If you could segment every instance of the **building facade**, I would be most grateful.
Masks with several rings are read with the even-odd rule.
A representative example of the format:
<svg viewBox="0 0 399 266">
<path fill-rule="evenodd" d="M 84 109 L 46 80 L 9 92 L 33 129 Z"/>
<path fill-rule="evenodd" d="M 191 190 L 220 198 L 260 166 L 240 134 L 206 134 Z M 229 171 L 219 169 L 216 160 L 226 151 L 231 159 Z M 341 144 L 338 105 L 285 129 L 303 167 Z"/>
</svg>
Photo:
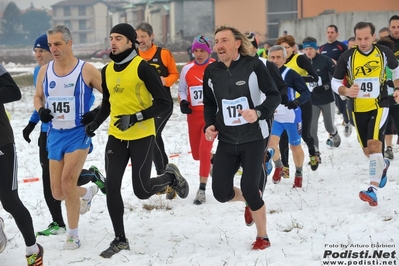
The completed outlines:
<svg viewBox="0 0 399 266">
<path fill-rule="evenodd" d="M 62 1 L 52 5 L 52 25 L 65 25 L 70 29 L 74 42 L 78 44 L 91 43 L 104 43 L 106 37 L 109 33 L 109 28 L 107 24 L 109 20 L 108 11 L 108 5 L 104 2 L 100 0 L 71 0 L 67 1 Z"/>
<path fill-rule="evenodd" d="M 201 34 L 212 36 L 215 24 L 214 17 L 214 7 L 213 0 L 146 0 L 136 1 L 133 3 L 122 0 L 65 0 L 52 5 L 53 25 L 61 24 L 70 28 L 75 44 L 100 43 L 107 45 L 109 38 L 109 32 L 113 25 L 120 23 L 129 23 L 134 27 L 139 21 L 147 21 L 152 25 L 154 32 L 154 41 L 158 44 L 162 45 L 181 44 L 184 48 L 196 35 Z"/>
<path fill-rule="evenodd" d="M 249 1 L 231 0 L 214 0 L 215 10 L 215 25 L 228 24 L 232 25 L 243 31 L 251 30 L 256 33 L 261 42 L 265 39 L 272 40 L 276 40 L 282 33 L 284 29 L 279 28 L 282 21 L 291 21 L 304 18 L 316 17 L 323 14 L 351 12 L 364 12 L 387 11 L 397 10 L 399 15 L 399 0 L 381 0 L 377 1 L 367 0 L 339 0 L 331 1 L 309 0 L 253 0 Z M 368 20 L 372 22 L 373 18 L 372 15 Z M 290 34 L 295 35 L 295 32 L 287 32 Z"/>
</svg>

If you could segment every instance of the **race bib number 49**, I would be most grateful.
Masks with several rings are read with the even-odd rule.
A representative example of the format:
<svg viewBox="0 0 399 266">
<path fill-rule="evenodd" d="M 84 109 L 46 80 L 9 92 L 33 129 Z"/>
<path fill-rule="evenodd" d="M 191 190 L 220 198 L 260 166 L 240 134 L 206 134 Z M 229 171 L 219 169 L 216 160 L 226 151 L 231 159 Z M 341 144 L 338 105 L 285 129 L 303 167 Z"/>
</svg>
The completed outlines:
<svg viewBox="0 0 399 266">
<path fill-rule="evenodd" d="M 355 79 L 354 84 L 357 84 L 360 88 L 357 98 L 377 98 L 379 94 L 380 90 L 380 84 L 379 79 L 380 78 L 377 77 L 373 78 L 359 78 Z"/>
<path fill-rule="evenodd" d="M 237 126 L 242 125 L 248 123 L 238 112 L 238 110 L 244 110 L 249 109 L 249 105 L 248 101 L 246 97 L 241 97 L 239 98 L 230 100 L 224 99 L 222 101 L 223 118 L 226 126 Z"/>
</svg>

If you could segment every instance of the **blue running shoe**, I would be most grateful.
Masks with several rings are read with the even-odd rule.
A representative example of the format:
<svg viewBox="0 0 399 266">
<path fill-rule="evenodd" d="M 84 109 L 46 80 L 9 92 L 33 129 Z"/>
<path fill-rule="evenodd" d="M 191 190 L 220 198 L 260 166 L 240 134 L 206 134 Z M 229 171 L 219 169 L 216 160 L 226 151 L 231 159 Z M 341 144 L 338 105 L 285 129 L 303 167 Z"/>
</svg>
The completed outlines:
<svg viewBox="0 0 399 266">
<path fill-rule="evenodd" d="M 381 179 L 379 184 L 379 188 L 381 188 L 385 187 L 385 186 L 387 182 L 387 171 L 390 165 L 390 161 L 388 159 L 384 159 L 385 161 L 385 167 L 383 171 Z"/>
<path fill-rule="evenodd" d="M 269 148 L 268 150 L 267 148 L 267 152 L 270 154 L 270 158 L 267 162 L 266 160 L 266 165 L 267 175 L 270 175 L 273 169 L 272 159 L 275 153 L 275 150 L 273 148 Z"/>
<path fill-rule="evenodd" d="M 363 201 L 368 202 L 370 206 L 374 207 L 378 205 L 378 203 L 377 196 L 372 187 L 370 187 L 365 191 L 363 191 L 359 192 L 359 198 Z"/>
</svg>

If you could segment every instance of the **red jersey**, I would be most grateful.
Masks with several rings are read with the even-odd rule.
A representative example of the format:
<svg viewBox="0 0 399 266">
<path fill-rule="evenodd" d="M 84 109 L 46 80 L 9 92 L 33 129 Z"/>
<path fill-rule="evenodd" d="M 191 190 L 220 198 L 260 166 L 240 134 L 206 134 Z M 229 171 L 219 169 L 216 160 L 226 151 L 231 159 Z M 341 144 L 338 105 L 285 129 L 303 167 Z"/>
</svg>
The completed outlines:
<svg viewBox="0 0 399 266">
<path fill-rule="evenodd" d="M 205 69 L 209 64 L 216 60 L 212 58 L 209 58 L 208 62 L 202 65 L 197 64 L 194 60 L 186 64 L 182 69 L 180 75 L 179 85 L 178 92 L 180 100 L 187 100 L 190 104 L 190 108 L 194 111 L 203 111 L 203 77 Z"/>
</svg>

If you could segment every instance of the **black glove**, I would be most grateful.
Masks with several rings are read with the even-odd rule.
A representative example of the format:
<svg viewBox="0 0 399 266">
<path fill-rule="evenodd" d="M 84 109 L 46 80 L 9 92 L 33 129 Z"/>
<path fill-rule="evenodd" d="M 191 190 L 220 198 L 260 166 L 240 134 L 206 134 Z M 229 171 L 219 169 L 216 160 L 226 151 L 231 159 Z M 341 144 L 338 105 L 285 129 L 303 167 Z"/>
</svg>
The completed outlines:
<svg viewBox="0 0 399 266">
<path fill-rule="evenodd" d="M 86 125 L 93 121 L 95 117 L 96 117 L 100 110 L 100 106 L 98 106 L 98 107 L 84 114 L 83 114 L 81 122 L 81 124 Z"/>
<path fill-rule="evenodd" d="M 131 115 L 121 115 L 114 117 L 119 119 L 114 123 L 114 127 L 115 126 L 122 131 L 124 131 L 128 129 L 132 126 L 137 122 L 137 118 L 135 114 Z"/>
<path fill-rule="evenodd" d="M 393 88 L 395 87 L 394 84 L 392 80 L 386 80 L 386 85 Z"/>
<path fill-rule="evenodd" d="M 49 122 L 54 118 L 53 115 L 50 114 L 51 110 L 49 109 L 47 109 L 43 107 L 41 107 L 38 112 L 40 119 L 42 122 L 47 123 Z"/>
<path fill-rule="evenodd" d="M 287 93 L 283 92 L 285 93 L 281 93 L 281 104 L 286 105 L 288 102 L 288 97 Z"/>
<path fill-rule="evenodd" d="M 287 108 L 291 110 L 292 109 L 296 109 L 299 105 L 299 101 L 296 99 L 292 101 L 289 101 L 286 105 Z"/>
<path fill-rule="evenodd" d="M 91 122 L 85 126 L 85 130 L 86 134 L 90 137 L 94 137 L 95 135 L 94 131 L 99 127 L 98 123 L 95 121 L 93 121 Z"/>
<path fill-rule="evenodd" d="M 36 125 L 35 123 L 31 122 L 29 122 L 27 126 L 23 129 L 23 136 L 25 140 L 29 143 L 31 142 L 31 139 L 29 137 L 30 134 L 34 129 Z"/>
<path fill-rule="evenodd" d="M 323 93 L 326 89 L 325 90 L 325 86 L 322 85 L 320 86 L 316 86 L 313 90 L 312 92 L 319 93 Z"/>
<path fill-rule="evenodd" d="M 182 113 L 185 114 L 190 114 L 192 113 L 192 109 L 189 106 L 190 103 L 186 100 L 182 100 L 180 103 L 180 108 Z"/>
</svg>

